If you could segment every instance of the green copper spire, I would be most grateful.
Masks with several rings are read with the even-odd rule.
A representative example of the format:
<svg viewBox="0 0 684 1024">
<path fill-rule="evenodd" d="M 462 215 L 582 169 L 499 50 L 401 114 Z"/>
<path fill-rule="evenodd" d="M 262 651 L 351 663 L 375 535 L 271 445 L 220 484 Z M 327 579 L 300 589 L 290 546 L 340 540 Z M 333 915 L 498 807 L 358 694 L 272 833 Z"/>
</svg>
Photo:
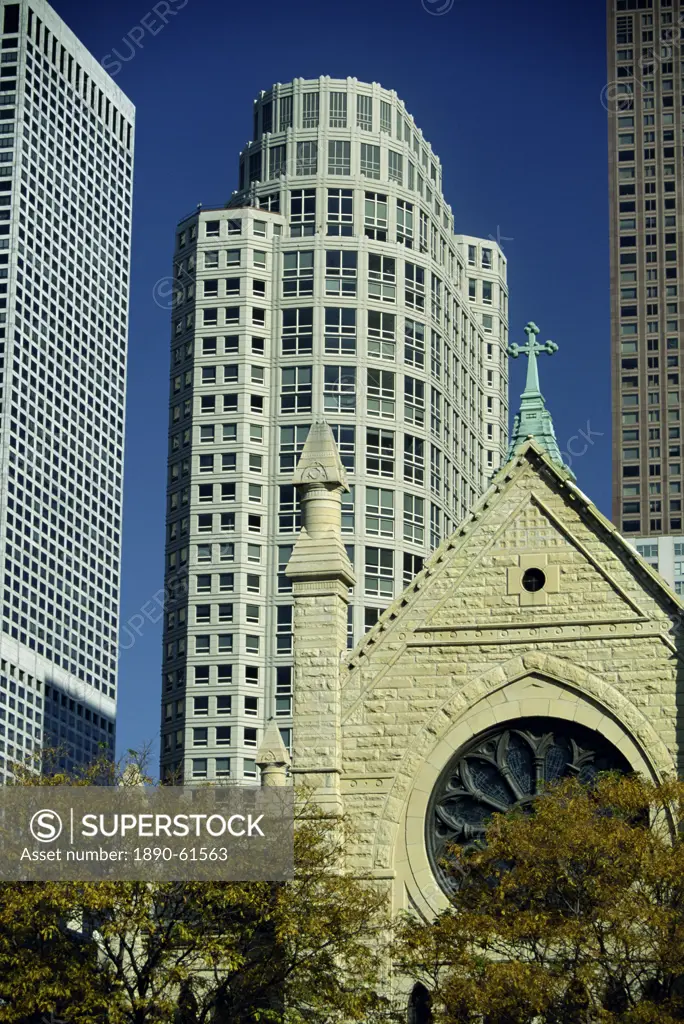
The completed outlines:
<svg viewBox="0 0 684 1024">
<path fill-rule="evenodd" d="M 511 461 L 519 447 L 529 438 L 534 439 L 546 452 L 553 461 L 567 470 L 574 477 L 571 470 L 564 464 L 556 438 L 551 416 L 545 405 L 539 384 L 537 357 L 540 353 L 554 354 L 558 349 L 558 345 L 551 340 L 540 344 L 536 339 L 540 329 L 533 322 L 529 322 L 525 328 L 527 343 L 521 346 L 513 342 L 508 348 L 508 354 L 515 359 L 520 355 L 526 355 L 528 359 L 526 386 L 521 396 L 520 410 L 515 418 L 508 453 L 507 461 Z"/>
</svg>

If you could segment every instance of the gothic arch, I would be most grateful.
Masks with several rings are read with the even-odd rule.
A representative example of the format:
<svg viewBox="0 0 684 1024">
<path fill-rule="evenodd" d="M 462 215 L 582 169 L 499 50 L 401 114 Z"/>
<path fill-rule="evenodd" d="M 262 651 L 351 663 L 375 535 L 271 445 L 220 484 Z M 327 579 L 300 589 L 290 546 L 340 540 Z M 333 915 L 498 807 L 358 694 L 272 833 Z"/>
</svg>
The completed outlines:
<svg viewBox="0 0 684 1024">
<path fill-rule="evenodd" d="M 557 656 L 540 652 L 530 652 L 499 665 L 461 687 L 424 725 L 414 738 L 397 772 L 385 808 L 402 808 L 392 816 L 387 812 L 378 823 L 377 838 L 393 833 L 393 865 L 382 863 L 377 855 L 384 844 L 377 843 L 374 853 L 375 869 L 394 867 L 399 878 L 403 880 L 409 900 L 420 912 L 430 915 L 445 906 L 445 900 L 429 866 L 424 841 L 424 823 L 427 803 L 436 781 L 447 762 L 462 745 L 495 723 L 503 723 L 525 717 L 548 717 L 575 722 L 599 732 L 619 750 L 634 769 L 656 779 L 674 770 L 674 760 L 664 743 L 635 705 L 614 687 L 586 669 Z"/>
</svg>

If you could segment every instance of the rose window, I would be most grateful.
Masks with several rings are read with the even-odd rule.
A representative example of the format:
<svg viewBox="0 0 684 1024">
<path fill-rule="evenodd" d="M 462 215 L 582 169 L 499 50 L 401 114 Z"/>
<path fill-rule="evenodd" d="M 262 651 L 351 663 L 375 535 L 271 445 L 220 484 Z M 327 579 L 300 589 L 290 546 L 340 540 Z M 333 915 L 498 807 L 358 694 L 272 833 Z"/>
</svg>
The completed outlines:
<svg viewBox="0 0 684 1024">
<path fill-rule="evenodd" d="M 567 777 L 575 777 L 589 784 L 597 773 L 610 770 L 629 771 L 627 760 L 598 733 L 570 722 L 551 719 L 530 718 L 495 728 L 474 738 L 452 758 L 437 782 L 430 801 L 426 823 L 426 841 L 432 868 L 444 892 L 452 891 L 455 883 L 444 868 L 451 845 L 481 842 L 485 836 L 487 824 L 493 813 L 508 811 L 516 807 L 528 807 L 545 785 Z"/>
</svg>

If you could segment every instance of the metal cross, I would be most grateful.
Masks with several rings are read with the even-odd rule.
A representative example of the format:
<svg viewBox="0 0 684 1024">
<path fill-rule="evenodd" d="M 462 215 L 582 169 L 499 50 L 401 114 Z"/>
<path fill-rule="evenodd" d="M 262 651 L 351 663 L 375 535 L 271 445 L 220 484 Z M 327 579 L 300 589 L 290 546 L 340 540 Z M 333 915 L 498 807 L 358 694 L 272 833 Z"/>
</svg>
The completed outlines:
<svg viewBox="0 0 684 1024">
<path fill-rule="evenodd" d="M 558 351 L 558 345 L 552 341 L 541 343 L 537 342 L 536 337 L 541 331 L 534 322 L 528 322 L 524 330 L 528 339 L 526 344 L 521 346 L 516 343 L 509 345 L 507 351 L 512 358 L 517 358 L 520 354 L 529 357 L 525 393 L 539 393 L 539 383 L 536 358 L 538 354 L 545 353 L 552 355 Z"/>
<path fill-rule="evenodd" d="M 558 345 L 552 341 L 548 341 L 544 343 L 540 343 L 536 341 L 536 336 L 541 332 L 535 323 L 529 321 L 524 330 L 528 337 L 526 345 L 520 346 L 516 343 L 512 343 L 508 348 L 508 354 L 516 359 L 519 355 L 535 356 L 543 352 L 550 354 L 554 354 L 558 349 Z"/>
</svg>

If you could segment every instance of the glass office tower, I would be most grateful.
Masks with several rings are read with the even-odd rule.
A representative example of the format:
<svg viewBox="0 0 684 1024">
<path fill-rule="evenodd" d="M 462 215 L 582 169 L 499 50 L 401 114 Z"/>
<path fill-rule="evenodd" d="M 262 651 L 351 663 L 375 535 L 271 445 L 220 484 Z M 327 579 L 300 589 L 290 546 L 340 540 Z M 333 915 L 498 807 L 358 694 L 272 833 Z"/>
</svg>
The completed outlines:
<svg viewBox="0 0 684 1024">
<path fill-rule="evenodd" d="M 116 700 L 122 476 L 134 113 L 134 107 L 46 2 L 1 3 L 0 8 L 0 479 L 0 543 L 3 568 L 2 628 L 0 632 L 0 776 L 6 772 L 6 758 L 19 758 L 44 746 L 64 745 L 63 767 L 89 761 L 102 745 L 113 754 Z"/>
</svg>

